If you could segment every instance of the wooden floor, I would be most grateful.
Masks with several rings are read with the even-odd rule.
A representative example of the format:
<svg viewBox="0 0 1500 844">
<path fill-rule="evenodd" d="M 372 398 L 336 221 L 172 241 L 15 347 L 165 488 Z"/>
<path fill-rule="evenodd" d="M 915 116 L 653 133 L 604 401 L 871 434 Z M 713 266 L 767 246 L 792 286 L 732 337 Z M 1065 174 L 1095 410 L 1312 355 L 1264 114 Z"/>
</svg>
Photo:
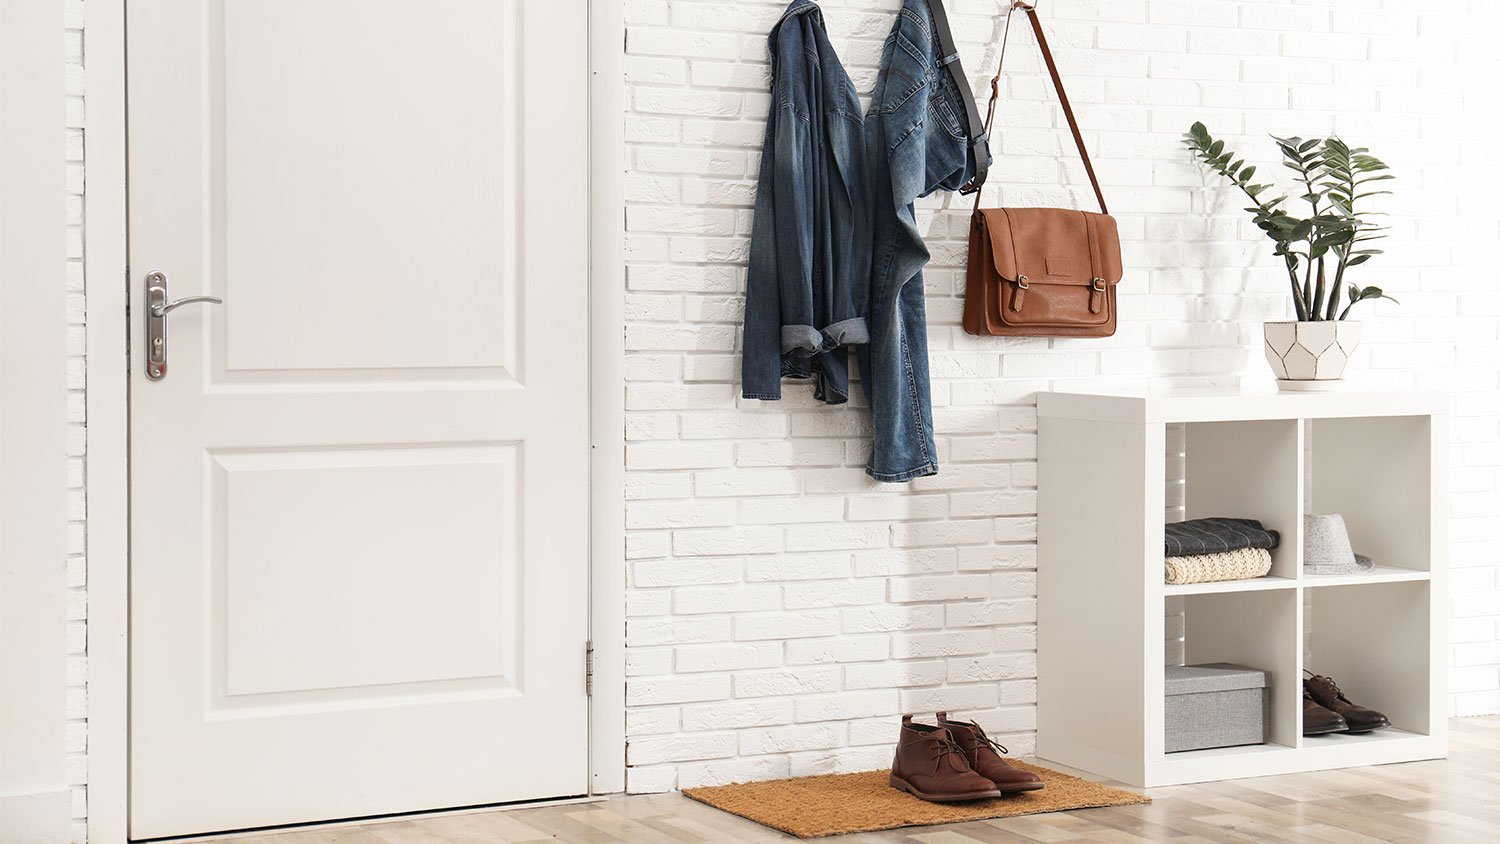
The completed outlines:
<svg viewBox="0 0 1500 844">
<path fill-rule="evenodd" d="M 1139 842 L 1258 844 L 1281 842 L 1484 844 L 1500 843 L 1500 717 L 1453 720 L 1451 758 L 1445 760 L 1152 789 L 1153 805 L 1107 808 L 932 827 L 916 827 L 828 839 L 842 844 L 1068 844 L 1135 844 Z M 242 844 L 512 844 L 552 842 L 571 844 L 738 842 L 796 841 L 791 837 L 673 794 L 613 798 L 597 802 L 440 816 L 217 839 Z"/>
</svg>

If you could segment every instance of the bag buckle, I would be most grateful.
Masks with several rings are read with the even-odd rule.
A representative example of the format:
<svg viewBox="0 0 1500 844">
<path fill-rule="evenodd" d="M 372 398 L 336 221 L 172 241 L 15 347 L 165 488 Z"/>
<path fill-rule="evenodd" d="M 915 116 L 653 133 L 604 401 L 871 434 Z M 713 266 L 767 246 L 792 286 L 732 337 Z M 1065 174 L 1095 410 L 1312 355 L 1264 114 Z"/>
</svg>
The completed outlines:
<svg viewBox="0 0 1500 844">
<path fill-rule="evenodd" d="M 1096 277 L 1091 280 L 1091 291 L 1089 299 L 1090 313 L 1097 314 L 1102 311 L 1103 295 L 1106 290 L 1105 281 L 1101 278 Z"/>
<path fill-rule="evenodd" d="M 1096 277 L 1091 280 L 1091 285 L 1094 291 L 1102 293 L 1106 291 L 1105 281 L 1101 278 Z"/>
<path fill-rule="evenodd" d="M 1024 299 L 1025 291 L 1029 289 L 1029 280 L 1027 275 L 1023 274 L 1019 274 L 1015 282 L 1016 288 L 1012 295 L 1011 310 L 1017 312 L 1021 310 Z"/>
</svg>

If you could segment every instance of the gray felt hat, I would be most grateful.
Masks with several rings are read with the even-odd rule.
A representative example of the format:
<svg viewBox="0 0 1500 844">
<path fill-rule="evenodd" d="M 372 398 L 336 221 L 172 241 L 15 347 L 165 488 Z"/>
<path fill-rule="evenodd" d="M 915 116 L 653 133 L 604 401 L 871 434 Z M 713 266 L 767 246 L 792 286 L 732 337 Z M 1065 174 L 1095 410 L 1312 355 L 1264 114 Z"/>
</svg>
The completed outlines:
<svg viewBox="0 0 1500 844">
<path fill-rule="evenodd" d="M 1306 573 L 1316 575 L 1356 574 L 1370 571 L 1373 567 L 1372 558 L 1353 552 L 1344 518 L 1337 513 L 1325 515 L 1304 514 L 1304 569 Z"/>
</svg>

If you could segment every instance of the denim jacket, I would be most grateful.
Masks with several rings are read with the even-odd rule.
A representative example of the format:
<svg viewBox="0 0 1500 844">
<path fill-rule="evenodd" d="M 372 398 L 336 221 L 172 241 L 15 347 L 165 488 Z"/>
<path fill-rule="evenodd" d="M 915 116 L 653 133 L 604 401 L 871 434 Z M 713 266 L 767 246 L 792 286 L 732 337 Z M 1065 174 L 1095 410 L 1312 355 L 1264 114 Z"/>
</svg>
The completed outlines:
<svg viewBox="0 0 1500 844">
<path fill-rule="evenodd" d="M 811 0 L 793 0 L 769 35 L 772 89 L 755 204 L 748 271 L 742 366 L 742 390 L 745 398 L 780 399 L 782 377 L 814 378 L 816 398 L 830 404 L 846 403 L 850 387 L 846 346 L 869 342 L 866 313 L 871 252 L 869 203 L 861 106 L 855 89 L 828 40 L 820 7 Z"/>
</svg>

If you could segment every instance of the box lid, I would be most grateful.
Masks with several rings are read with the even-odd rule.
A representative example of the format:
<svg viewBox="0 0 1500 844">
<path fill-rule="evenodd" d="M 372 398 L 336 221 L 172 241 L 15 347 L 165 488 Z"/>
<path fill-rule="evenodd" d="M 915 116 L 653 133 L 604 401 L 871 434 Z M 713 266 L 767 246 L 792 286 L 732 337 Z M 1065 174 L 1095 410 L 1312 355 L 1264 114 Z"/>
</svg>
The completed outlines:
<svg viewBox="0 0 1500 844">
<path fill-rule="evenodd" d="M 1261 670 L 1227 663 L 1208 664 L 1185 666 L 1166 666 L 1165 671 L 1166 696 L 1260 688 L 1268 686 L 1268 673 Z"/>
</svg>

